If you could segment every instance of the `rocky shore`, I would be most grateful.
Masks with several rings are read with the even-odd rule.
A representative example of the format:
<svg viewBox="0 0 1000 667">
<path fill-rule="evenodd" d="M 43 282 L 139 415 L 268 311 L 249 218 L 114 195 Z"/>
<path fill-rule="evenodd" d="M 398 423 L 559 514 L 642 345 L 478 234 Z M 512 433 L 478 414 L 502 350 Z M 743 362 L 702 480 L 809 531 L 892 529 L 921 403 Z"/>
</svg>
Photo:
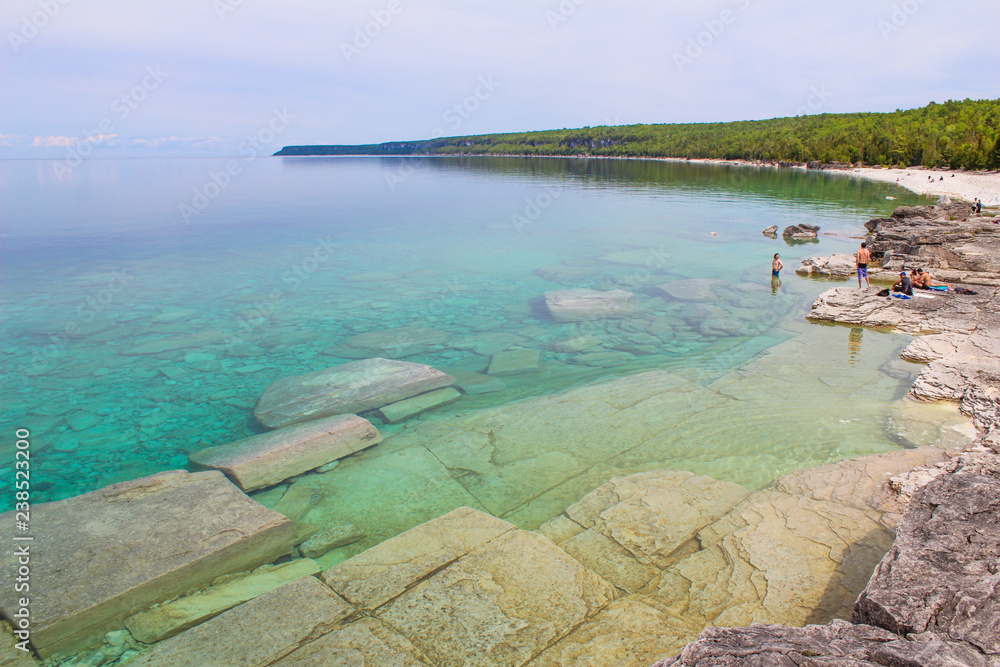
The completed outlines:
<svg viewBox="0 0 1000 667">
<path fill-rule="evenodd" d="M 934 207 L 898 209 L 892 217 L 868 222 L 876 254 L 887 266 L 885 273 L 916 264 L 934 268 L 941 278 L 970 284 L 978 294 L 942 293 L 927 299 L 900 300 L 851 287 L 834 288 L 817 298 L 809 319 L 921 334 L 901 355 L 906 360 L 927 364 L 910 390 L 913 397 L 925 401 L 955 401 L 974 422 L 978 436 L 973 444 L 932 468 L 915 469 L 889 483 L 910 496 L 889 552 L 883 557 L 854 606 L 850 619 L 799 628 L 760 624 L 742 628 L 710 628 L 674 658 L 656 662 L 656 666 L 798 665 L 913 666 L 962 665 L 981 667 L 1000 665 L 1000 425 L 1000 318 L 997 314 L 997 263 L 1000 259 L 999 237 L 988 221 L 973 215 L 969 204 L 947 204 Z M 805 273 L 841 263 L 829 257 L 805 261 Z"/>
<path fill-rule="evenodd" d="M 809 347 L 797 340 L 776 346 L 740 370 L 704 386 L 661 369 L 413 425 L 385 437 L 366 417 L 393 424 L 516 375 L 538 372 L 541 351 L 516 349 L 495 353 L 485 374 L 455 372 L 374 356 L 273 382 L 257 401 L 257 419 L 275 430 L 191 455 L 200 472 L 173 471 L 113 485 L 75 498 L 37 506 L 32 582 L 30 653 L 14 648 L 23 637 L 3 627 L 0 665 L 114 665 L 651 665 L 993 665 L 1000 664 L 1000 572 L 1000 323 L 989 269 L 968 246 L 992 252 L 982 233 L 962 226 L 935 241 L 927 230 L 953 227 L 962 210 L 940 207 L 891 217 L 869 228 L 887 245 L 896 229 L 918 227 L 906 241 L 908 258 L 952 263 L 965 256 L 964 274 L 978 295 L 941 294 L 905 302 L 844 286 L 819 296 L 809 319 L 920 335 L 901 356 L 925 365 L 910 390 L 916 400 L 957 402 L 976 426 L 976 439 L 956 437 L 952 448 L 916 447 L 859 457 L 830 456 L 825 465 L 767 477 L 718 479 L 710 457 L 765 457 L 746 436 L 749 428 L 780 438 L 783 417 L 767 414 L 765 424 L 734 421 L 736 414 L 764 414 L 772 391 L 788 391 L 781 368 L 809 362 Z M 462 506 L 408 530 L 383 535 L 347 560 L 324 560 L 331 550 L 363 540 L 365 531 L 344 522 L 337 500 L 345 484 L 387 483 L 364 473 L 355 454 L 366 450 L 373 468 L 403 458 L 406 472 L 354 514 L 400 512 L 426 493 Z M 568 322 L 634 321 L 634 294 L 620 290 L 566 290 L 545 294 L 545 307 Z M 823 368 L 815 387 L 832 410 L 875 380 Z M 435 343 L 434 330 L 414 328 L 360 341 L 379 354 Z M 674 282 L 655 287 L 674 300 L 697 303 L 716 299 L 711 281 Z M 679 441 L 673 436 L 687 404 L 699 405 L 700 442 Z M 664 460 L 663 451 L 707 471 L 635 467 L 637 462 Z M 595 336 L 582 334 L 557 343 L 569 353 L 594 354 Z M 0 612 L 16 625 L 21 602 L 11 587 L 0 591 Z M 714 439 L 735 443 L 707 454 L 704 445 Z M 6 566 L 16 562 L 13 544 L 2 548 Z"/>
</svg>

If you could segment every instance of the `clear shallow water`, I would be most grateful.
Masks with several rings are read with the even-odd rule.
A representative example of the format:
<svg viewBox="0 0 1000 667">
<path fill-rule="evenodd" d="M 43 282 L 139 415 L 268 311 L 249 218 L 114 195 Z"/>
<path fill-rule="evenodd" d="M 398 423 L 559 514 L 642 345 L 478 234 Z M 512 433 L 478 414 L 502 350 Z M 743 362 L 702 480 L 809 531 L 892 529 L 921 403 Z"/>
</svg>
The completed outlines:
<svg viewBox="0 0 1000 667">
<path fill-rule="evenodd" d="M 554 341 L 585 331 L 619 354 L 593 361 L 547 351 L 541 373 L 506 378 L 507 391 L 471 397 L 401 426 L 378 426 L 398 444 L 424 426 L 477 411 L 643 370 L 668 370 L 695 388 L 711 388 L 744 374 L 740 391 L 754 391 L 759 377 L 776 374 L 758 355 L 786 341 L 799 340 L 818 363 L 789 363 L 769 401 L 754 405 L 753 414 L 781 414 L 781 439 L 762 429 L 723 429 L 724 416 L 692 421 L 690 435 L 707 441 L 723 433 L 727 451 L 676 456 L 632 446 L 609 451 L 616 473 L 665 465 L 726 477 L 726 470 L 746 469 L 740 483 L 759 486 L 785 470 L 905 443 L 891 417 L 916 367 L 883 369 L 906 339 L 887 336 L 875 346 L 846 329 L 798 325 L 823 283 L 796 278 L 792 270 L 804 256 L 854 250 L 866 219 L 921 200 L 892 186 L 808 173 L 635 161 L 490 158 L 378 159 L 271 159 L 239 162 L 241 170 L 214 198 L 197 201 L 227 160 L 87 161 L 61 182 L 48 162 L 0 162 L 2 305 L 0 344 L 3 448 L 9 458 L 16 427 L 33 432 L 36 501 L 68 497 L 103 485 L 185 465 L 188 452 L 258 433 L 251 407 L 271 381 L 367 356 L 395 356 L 447 368 L 483 371 L 492 353 L 510 347 L 549 348 Z M 641 311 L 635 321 L 572 325 L 552 323 L 537 303 L 546 291 L 568 287 L 625 288 L 639 295 Z M 553 478 L 579 481 L 556 499 L 528 512 L 531 499 L 552 485 L 491 504 L 488 485 L 441 465 L 472 499 L 456 494 L 455 502 L 483 504 L 499 514 L 529 513 L 526 526 L 580 491 L 598 485 L 597 456 Z M 863 441 L 848 418 L 815 426 L 815 412 L 840 394 L 805 400 L 795 384 L 819 376 L 836 385 L 838 377 L 865 377 Z M 444 332 L 441 346 L 406 345 L 380 353 L 350 346 L 359 333 L 419 325 Z M 823 236 L 819 243 L 793 246 L 761 236 L 760 229 L 807 221 L 839 236 Z M 654 286 L 686 279 L 717 279 L 715 298 L 691 301 L 668 298 Z M 383 536 L 432 517 L 437 505 L 417 508 L 368 532 Z M 365 485 L 331 521 L 358 520 L 375 484 Z M 403 449 L 389 442 L 340 466 L 344 472 Z M 772 253 L 781 251 L 786 267 L 781 288 L 771 290 L 769 265 Z M 701 415 L 707 408 L 695 400 L 674 408 Z M 793 438 L 797 456 L 767 443 Z M 185 219 L 181 206 L 207 205 Z"/>
</svg>

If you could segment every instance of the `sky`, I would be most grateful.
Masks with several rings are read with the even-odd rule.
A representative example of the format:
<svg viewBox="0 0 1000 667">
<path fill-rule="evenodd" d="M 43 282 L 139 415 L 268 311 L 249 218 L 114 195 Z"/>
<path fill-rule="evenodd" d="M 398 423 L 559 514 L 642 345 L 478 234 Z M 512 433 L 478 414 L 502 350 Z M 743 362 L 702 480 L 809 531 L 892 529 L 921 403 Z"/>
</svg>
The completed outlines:
<svg viewBox="0 0 1000 667">
<path fill-rule="evenodd" d="M 1000 4 L 994 0 L 837 0 L 716 0 L 709 2 L 662 0 L 354 0 L 5 0 L 0 22 L 0 158 L 117 156 L 256 155 L 288 145 L 373 143 L 447 136 L 620 124 L 724 121 L 920 107 L 934 100 L 998 98 Z"/>
</svg>

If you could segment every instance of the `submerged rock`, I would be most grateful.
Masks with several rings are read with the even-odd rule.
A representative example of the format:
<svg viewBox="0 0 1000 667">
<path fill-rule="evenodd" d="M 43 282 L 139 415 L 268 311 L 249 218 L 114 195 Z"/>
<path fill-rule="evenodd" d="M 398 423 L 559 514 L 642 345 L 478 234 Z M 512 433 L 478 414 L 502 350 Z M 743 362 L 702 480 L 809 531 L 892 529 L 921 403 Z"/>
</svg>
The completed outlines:
<svg viewBox="0 0 1000 667">
<path fill-rule="evenodd" d="M 304 558 L 318 558 L 333 549 L 360 541 L 367 534 L 350 523 L 321 530 L 300 545 L 298 549 Z"/>
<path fill-rule="evenodd" d="M 520 349 L 501 352 L 493 356 L 487 374 L 494 376 L 505 376 L 536 372 L 540 369 L 542 357 L 542 351 L 530 349 Z"/>
<path fill-rule="evenodd" d="M 426 327 L 414 326 L 408 326 L 368 332 L 355 335 L 347 341 L 349 346 L 381 355 L 385 355 L 389 357 L 404 357 L 424 352 L 433 347 L 446 344 L 452 335 L 448 332 Z"/>
<path fill-rule="evenodd" d="M 697 636 L 698 630 L 696 626 L 664 609 L 662 604 L 640 595 L 616 600 L 533 660 L 527 663 L 527 667 L 564 667 L 570 665 L 585 667 L 629 666 L 644 667 L 649 665 L 659 657 L 679 650 Z"/>
<path fill-rule="evenodd" d="M 626 591 L 637 592 L 660 572 L 678 560 L 677 552 L 703 528 L 728 512 L 750 493 L 744 487 L 683 471 L 659 470 L 613 479 L 568 508 L 562 515 L 542 525 L 538 531 L 549 537 L 588 567 Z"/>
<path fill-rule="evenodd" d="M 871 570 L 892 544 L 892 532 L 880 525 L 878 512 L 774 491 L 759 491 L 717 522 L 701 530 L 697 536 L 701 549 L 674 565 L 645 591 L 669 605 L 673 611 L 707 625 L 740 626 L 755 622 L 775 622 L 802 624 L 812 621 L 823 622 L 848 615 Z"/>
<path fill-rule="evenodd" d="M 899 493 L 892 488 L 893 476 L 905 474 L 919 467 L 932 465 L 946 460 L 948 455 L 942 450 L 931 446 L 873 455 L 865 456 L 807 469 L 787 475 L 775 484 L 775 488 L 786 493 L 800 495 L 819 500 L 836 502 L 864 509 L 873 509 L 883 513 L 881 520 L 888 527 L 895 528 L 908 498 L 900 499 Z"/>
<path fill-rule="evenodd" d="M 466 370 L 454 368 L 447 368 L 443 370 L 455 378 L 455 382 L 454 386 L 462 392 L 468 395 L 476 395 L 496 392 L 505 390 L 507 387 L 505 383 L 498 378 L 484 374 Z"/>
<path fill-rule="evenodd" d="M 428 665 L 478 665 L 523 664 L 601 610 L 617 596 L 612 586 L 582 566 L 544 537 L 518 530 L 512 525 L 468 508 L 462 508 L 398 536 L 327 571 L 322 578 L 340 594 L 372 612 L 373 616 L 403 635 L 426 655 Z"/>
<path fill-rule="evenodd" d="M 164 337 L 149 341 L 120 352 L 123 356 L 131 356 L 149 355 L 178 350 L 203 347 L 207 345 L 222 343 L 226 337 L 222 331 L 210 330 L 192 334 Z"/>
<path fill-rule="evenodd" d="M 555 351 L 561 353 L 579 353 L 602 344 L 602 340 L 592 335 L 586 334 L 562 339 L 553 343 L 552 348 Z"/>
<path fill-rule="evenodd" d="M 727 285 L 726 281 L 715 279 L 685 279 L 659 285 L 655 288 L 675 300 L 689 302 L 710 302 L 718 299 L 717 291 Z"/>
<path fill-rule="evenodd" d="M 45 544 L 45 557 L 32 561 L 32 576 L 44 584 L 31 592 L 32 644 L 41 656 L 70 652 L 99 643 L 105 632 L 118 629 L 129 614 L 189 591 L 201 589 L 223 574 L 253 569 L 290 552 L 296 540 L 291 521 L 248 498 L 217 471 L 194 473 L 175 471 L 121 483 L 63 501 L 35 505 L 32 509 L 32 534 L 38 544 Z M 11 586 L 0 589 L 0 609 L 8 618 L 16 609 L 18 595 Z M 7 562 L 12 562 L 12 545 L 6 551 Z M 12 523 L 12 512 L 2 517 Z"/>
<path fill-rule="evenodd" d="M 317 420 L 259 435 L 225 445 L 205 449 L 191 454 L 190 461 L 197 465 L 222 471 L 244 491 L 250 491 L 275 485 L 285 480 L 380 443 L 382 437 L 370 422 L 352 414 Z"/>
<path fill-rule="evenodd" d="M 454 378 L 429 366 L 380 358 L 373 358 L 345 364 L 303 375 L 283 378 L 274 382 L 264 391 L 254 411 L 255 416 L 265 426 L 273 428 L 333 415 L 356 413 L 377 408 L 429 391 L 451 385 Z"/>
<path fill-rule="evenodd" d="M 130 664 L 136 667 L 155 667 L 196 664 L 205 665 L 271 665 L 290 652 L 334 629 L 340 621 L 354 613 L 354 609 L 313 576 L 306 576 L 255 598 L 181 634 L 161 642 Z"/>
<path fill-rule="evenodd" d="M 412 397 L 383 407 L 378 410 L 379 416 L 388 423 L 393 424 L 405 420 L 429 410 L 451 404 L 461 398 L 462 394 L 451 387 L 446 387 Z"/>
<path fill-rule="evenodd" d="M 151 644 L 176 635 L 231 608 L 303 577 L 318 574 L 320 569 L 317 563 L 307 558 L 298 558 L 283 564 L 273 566 L 267 565 L 245 574 L 226 578 L 201 591 L 158 606 L 130 617 L 125 621 L 125 625 L 134 637 L 141 642 Z"/>
<path fill-rule="evenodd" d="M 571 289 L 548 292 L 545 295 L 546 306 L 556 322 L 577 322 L 621 318 L 632 315 L 636 309 L 636 298 L 634 294 L 623 290 L 602 291 L 587 289 Z"/>
</svg>

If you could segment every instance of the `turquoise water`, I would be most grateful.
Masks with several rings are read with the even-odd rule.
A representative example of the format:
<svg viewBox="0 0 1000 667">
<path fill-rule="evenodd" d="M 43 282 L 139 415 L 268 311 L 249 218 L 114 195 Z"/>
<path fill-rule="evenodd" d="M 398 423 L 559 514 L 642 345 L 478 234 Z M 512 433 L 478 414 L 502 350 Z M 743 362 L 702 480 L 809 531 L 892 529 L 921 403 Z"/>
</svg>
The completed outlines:
<svg viewBox="0 0 1000 667">
<path fill-rule="evenodd" d="M 642 161 L 497 158 L 381 158 L 275 159 L 240 160 L 227 181 L 227 160 L 91 160 L 60 181 L 49 161 L 0 161 L 2 308 L 0 339 L 3 455 L 11 460 L 15 428 L 32 431 L 35 502 L 64 498 L 119 481 L 187 465 L 186 453 L 260 432 L 251 411 L 262 390 L 273 380 L 377 354 L 350 344 L 359 333 L 419 325 L 443 332 L 443 345 L 402 347 L 379 354 L 443 367 L 482 371 L 497 350 L 524 347 L 546 350 L 541 373 L 504 378 L 506 391 L 471 397 L 419 419 L 431 422 L 642 370 L 667 369 L 702 387 L 719 381 L 778 344 L 804 334 L 797 324 L 825 283 L 797 278 L 792 271 L 802 257 L 854 250 L 866 219 L 924 201 L 893 186 L 813 173 Z M 629 290 L 639 295 L 641 323 L 556 324 L 539 305 L 546 291 L 570 287 Z M 859 360 L 877 370 L 903 342 L 899 336 L 869 359 L 852 349 L 847 330 L 813 327 L 819 346 L 831 346 L 830 365 Z M 613 355 L 589 359 L 551 351 L 552 342 L 581 332 L 596 334 Z M 655 286 L 684 279 L 715 279 L 715 297 L 707 301 L 672 300 Z M 825 233 L 816 244 L 791 245 L 762 236 L 763 227 L 817 223 Z M 880 412 L 904 392 L 911 368 L 890 380 Z M 771 289 L 769 260 L 779 251 L 786 265 L 781 286 Z M 628 469 L 663 461 L 632 453 Z M 387 436 L 408 428 L 376 424 Z"/>
</svg>

